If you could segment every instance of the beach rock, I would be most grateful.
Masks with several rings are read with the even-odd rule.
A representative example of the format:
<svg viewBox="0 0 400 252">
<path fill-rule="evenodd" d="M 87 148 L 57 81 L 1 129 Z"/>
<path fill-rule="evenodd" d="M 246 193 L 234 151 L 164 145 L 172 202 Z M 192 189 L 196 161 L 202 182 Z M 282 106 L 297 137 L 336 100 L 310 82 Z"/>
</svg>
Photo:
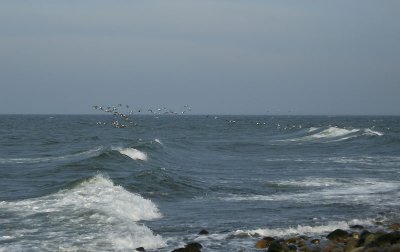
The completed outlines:
<svg viewBox="0 0 400 252">
<path fill-rule="evenodd" d="M 400 230 L 400 223 L 394 223 L 390 225 L 389 225 L 388 229 L 393 231 L 397 231 Z"/>
<path fill-rule="evenodd" d="M 208 235 L 209 233 L 207 230 L 203 229 L 197 234 L 202 235 Z"/>
<path fill-rule="evenodd" d="M 318 239 L 314 239 L 310 241 L 312 244 L 316 245 L 320 244 L 320 240 Z"/>
<path fill-rule="evenodd" d="M 139 247 L 134 250 L 138 251 L 145 251 L 144 247 Z"/>
<path fill-rule="evenodd" d="M 290 251 L 291 252 L 291 251 L 296 252 L 297 251 L 297 247 L 296 246 L 291 244 L 292 245 L 288 245 L 287 247 L 289 252 Z"/>
<path fill-rule="evenodd" d="M 256 248 L 261 249 L 267 248 L 275 239 L 271 237 L 263 237 L 261 240 L 257 241 L 256 245 L 255 246 Z"/>
<path fill-rule="evenodd" d="M 388 233 L 384 234 L 376 235 L 375 239 L 370 242 L 367 246 L 370 247 L 380 247 L 378 248 L 388 247 L 393 244 L 398 243 L 400 240 L 400 231 L 395 231 L 397 232 Z"/>
<path fill-rule="evenodd" d="M 286 243 L 293 244 L 294 244 L 298 241 L 298 237 L 291 237 L 287 239 L 286 238 Z"/>
<path fill-rule="evenodd" d="M 188 244 L 184 247 L 186 248 L 181 248 L 175 249 L 171 252 L 201 252 L 202 245 L 201 244 L 196 242 L 193 242 Z"/>
<path fill-rule="evenodd" d="M 400 244 L 396 244 L 392 245 L 390 248 L 389 246 L 388 252 L 399 252 L 400 250 Z"/>
<path fill-rule="evenodd" d="M 367 230 L 365 230 L 360 234 L 359 239 L 357 244 L 357 248 L 358 247 L 364 246 L 366 238 L 372 233 Z"/>
<path fill-rule="evenodd" d="M 363 247 L 358 247 L 354 249 L 349 252 L 363 252 L 365 248 Z"/>
<path fill-rule="evenodd" d="M 349 238 L 346 242 L 344 250 L 346 251 L 344 252 L 350 252 L 356 248 L 358 243 L 358 239 L 354 238 Z"/>
<path fill-rule="evenodd" d="M 326 238 L 332 241 L 342 242 L 346 240 L 349 236 L 348 232 L 344 230 L 340 229 L 337 229 L 335 230 L 329 234 L 328 234 Z"/>
<path fill-rule="evenodd" d="M 193 242 L 188 244 L 184 247 L 189 251 L 187 252 L 194 252 L 201 251 L 199 250 L 203 247 L 202 246 L 201 244 L 196 242 Z"/>
<path fill-rule="evenodd" d="M 359 230 L 364 229 L 364 226 L 360 225 L 359 225 L 351 225 L 350 228 L 353 229 L 361 229 Z"/>
<path fill-rule="evenodd" d="M 283 244 L 279 241 L 276 240 L 272 242 L 269 246 L 267 252 L 288 252 L 288 248 Z"/>
<path fill-rule="evenodd" d="M 344 249 L 340 244 L 336 243 L 330 243 L 326 245 L 322 250 L 322 252 L 344 252 Z"/>
</svg>

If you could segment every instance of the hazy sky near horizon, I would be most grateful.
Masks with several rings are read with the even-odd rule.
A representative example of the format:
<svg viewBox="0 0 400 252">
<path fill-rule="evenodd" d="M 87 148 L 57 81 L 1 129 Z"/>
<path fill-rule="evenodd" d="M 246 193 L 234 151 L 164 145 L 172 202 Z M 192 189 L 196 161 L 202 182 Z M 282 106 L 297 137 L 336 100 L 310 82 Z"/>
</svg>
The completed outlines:
<svg viewBox="0 0 400 252">
<path fill-rule="evenodd" d="M 166 107 L 178 110 L 187 104 L 192 107 L 193 113 L 212 114 L 378 114 L 400 114 L 400 0 L 337 0 L 333 1 L 237 0 L 114 0 L 73 0 L 65 1 L 43 0 L 1 0 L 0 5 L 0 113 L 93 113 L 92 105 L 128 104 L 134 107 Z"/>
</svg>

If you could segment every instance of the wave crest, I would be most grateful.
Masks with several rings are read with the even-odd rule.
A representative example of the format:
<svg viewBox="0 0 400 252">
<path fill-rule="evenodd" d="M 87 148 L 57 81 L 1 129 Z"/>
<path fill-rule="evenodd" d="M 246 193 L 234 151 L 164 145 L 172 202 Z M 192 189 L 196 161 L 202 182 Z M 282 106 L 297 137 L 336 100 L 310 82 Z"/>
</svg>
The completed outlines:
<svg viewBox="0 0 400 252">
<path fill-rule="evenodd" d="M 23 200 L 15 202 L 0 202 L 0 209 L 12 213 L 12 217 L 6 220 L 2 225 L 17 226 L 29 226 L 33 228 L 13 228 L 10 235 L 21 239 L 16 243 L 12 243 L 7 248 L 11 251 L 17 248 L 27 249 L 36 241 L 22 239 L 26 235 L 36 234 L 40 237 L 48 237 L 47 242 L 37 241 L 38 250 L 44 249 L 57 250 L 61 248 L 73 250 L 77 248 L 87 251 L 98 251 L 104 249 L 105 244 L 113 248 L 112 250 L 132 250 L 138 247 L 144 247 L 148 249 L 156 249 L 167 245 L 161 236 L 155 234 L 146 226 L 137 222 L 144 220 L 152 220 L 162 217 L 156 205 L 150 200 L 144 198 L 138 194 L 126 191 L 122 186 L 116 185 L 108 178 L 102 175 L 98 175 L 79 184 L 73 188 L 62 190 L 57 193 L 37 198 Z"/>
<path fill-rule="evenodd" d="M 141 151 L 134 148 L 118 148 L 114 149 L 116 150 L 121 154 L 127 156 L 132 159 L 135 160 L 147 161 L 148 159 L 148 157 L 146 153 Z"/>
<path fill-rule="evenodd" d="M 331 126 L 331 127 L 324 129 L 312 127 L 307 131 L 307 135 L 289 139 L 279 140 L 277 141 L 290 142 L 313 142 L 317 141 L 334 142 L 342 141 L 362 136 L 375 136 L 379 137 L 384 135 L 384 133 L 372 130 L 368 128 L 364 129 L 360 129 L 356 128 L 352 129 L 341 128 L 336 126 Z"/>
</svg>

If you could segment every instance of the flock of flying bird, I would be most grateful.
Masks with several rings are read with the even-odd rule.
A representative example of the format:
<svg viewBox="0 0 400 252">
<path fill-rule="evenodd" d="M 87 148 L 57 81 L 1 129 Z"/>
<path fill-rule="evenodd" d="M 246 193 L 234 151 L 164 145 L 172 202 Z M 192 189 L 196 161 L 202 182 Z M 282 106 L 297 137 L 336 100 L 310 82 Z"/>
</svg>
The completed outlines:
<svg viewBox="0 0 400 252">
<path fill-rule="evenodd" d="M 93 105 L 93 109 L 112 114 L 113 118 L 111 125 L 116 128 L 125 128 L 129 125 L 135 125 L 135 123 L 129 118 L 134 114 L 140 113 L 156 115 L 182 115 L 191 111 L 191 107 L 189 105 L 185 105 L 183 111 L 179 112 L 174 111 L 165 107 L 161 108 L 153 109 L 150 108 L 146 110 L 140 109 L 135 110 L 128 105 L 119 104 L 116 106 L 103 106 Z M 124 109 L 129 111 L 127 112 L 120 112 Z M 107 124 L 105 123 L 99 122 L 96 124 Z"/>
</svg>

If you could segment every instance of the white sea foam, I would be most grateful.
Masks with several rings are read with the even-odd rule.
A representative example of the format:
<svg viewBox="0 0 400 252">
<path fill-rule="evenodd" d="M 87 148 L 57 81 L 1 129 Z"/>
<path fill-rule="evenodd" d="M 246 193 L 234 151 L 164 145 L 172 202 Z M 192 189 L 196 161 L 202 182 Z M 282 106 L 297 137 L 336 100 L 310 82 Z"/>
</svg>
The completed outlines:
<svg viewBox="0 0 400 252">
<path fill-rule="evenodd" d="M 127 156 L 134 160 L 148 161 L 148 157 L 147 154 L 134 148 L 118 148 L 117 150 L 122 154 Z"/>
<path fill-rule="evenodd" d="M 312 132 L 317 130 L 320 128 L 316 127 L 312 127 L 310 128 L 309 128 L 308 132 Z"/>
<path fill-rule="evenodd" d="M 330 232 L 336 229 L 343 229 L 345 230 L 350 228 L 350 225 L 354 225 L 356 224 L 368 226 L 369 225 L 373 225 L 373 220 L 368 219 L 366 220 L 361 220 L 355 219 L 350 221 L 331 221 L 324 225 L 318 225 L 314 226 L 306 225 L 299 225 L 295 227 L 281 228 L 275 228 L 277 229 L 269 228 L 262 228 L 251 230 L 245 230 L 247 231 L 239 230 L 236 231 L 232 234 L 237 236 L 247 234 L 252 236 L 256 235 L 276 237 L 288 237 L 294 235 L 319 235 Z"/>
<path fill-rule="evenodd" d="M 393 201 L 393 198 L 398 198 L 400 195 L 400 183 L 396 181 L 382 181 L 370 179 L 365 179 L 346 181 L 348 180 L 322 179 L 314 178 L 315 182 L 304 180 L 306 181 L 279 181 L 273 182 L 281 185 L 298 186 L 308 190 L 294 193 L 275 193 L 266 195 L 254 194 L 242 195 L 244 194 L 231 194 L 221 197 L 222 200 L 229 201 L 281 201 L 307 203 L 320 205 L 324 204 L 341 203 L 375 205 L 379 206 L 390 205 L 400 205 L 399 201 Z"/>
<path fill-rule="evenodd" d="M 361 131 L 358 129 L 350 129 L 352 130 L 342 128 L 334 127 L 329 127 L 329 128 L 318 133 L 305 137 L 308 138 L 312 139 L 331 138 L 335 138 L 344 136 L 354 133 Z"/>
<path fill-rule="evenodd" d="M 160 140 L 156 138 L 157 139 L 154 139 L 155 142 L 161 145 L 162 145 L 164 144 L 160 141 L 162 140 Z"/>
<path fill-rule="evenodd" d="M 161 213 L 153 202 L 134 193 L 129 192 L 122 187 L 114 184 L 111 180 L 101 175 L 97 175 L 73 188 L 38 198 L 29 199 L 13 202 L 0 202 L 0 209 L 12 212 L 14 217 L 7 220 L 8 225 L 15 223 L 16 228 L 6 235 L 20 238 L 22 240 L 16 244 L 11 244 L 8 248 L 11 252 L 19 246 L 23 249 L 36 244 L 39 251 L 44 249 L 56 251 L 60 250 L 75 251 L 79 250 L 92 251 L 99 251 L 132 250 L 138 247 L 144 247 L 148 249 L 157 249 L 166 245 L 161 236 L 155 234 L 146 226 L 137 222 L 144 220 L 153 220 L 161 217 Z M 36 241 L 31 238 L 24 242 L 24 236 L 38 237 Z M 17 228 L 30 225 L 32 229 Z"/>
<path fill-rule="evenodd" d="M 78 160 L 86 158 L 94 157 L 100 154 L 104 149 L 102 146 L 100 146 L 89 150 L 76 153 L 59 156 L 34 157 L 9 158 L 0 158 L 0 164 L 19 163 L 40 163 L 44 162 L 61 161 L 67 161 Z"/>
<path fill-rule="evenodd" d="M 312 133 L 314 134 L 289 139 L 279 140 L 277 141 L 290 142 L 299 142 L 318 141 L 333 142 L 337 142 L 346 140 L 360 136 L 364 135 L 365 136 L 383 136 L 384 134 L 380 132 L 369 129 L 370 128 L 364 129 L 356 129 L 358 128 L 348 129 L 334 126 L 320 131 L 320 128 L 313 127 L 309 128 L 308 133 Z"/>
<path fill-rule="evenodd" d="M 374 131 L 372 130 L 368 128 L 364 130 L 364 135 L 373 136 L 383 136 L 384 134 L 384 133 L 376 131 Z"/>
</svg>

